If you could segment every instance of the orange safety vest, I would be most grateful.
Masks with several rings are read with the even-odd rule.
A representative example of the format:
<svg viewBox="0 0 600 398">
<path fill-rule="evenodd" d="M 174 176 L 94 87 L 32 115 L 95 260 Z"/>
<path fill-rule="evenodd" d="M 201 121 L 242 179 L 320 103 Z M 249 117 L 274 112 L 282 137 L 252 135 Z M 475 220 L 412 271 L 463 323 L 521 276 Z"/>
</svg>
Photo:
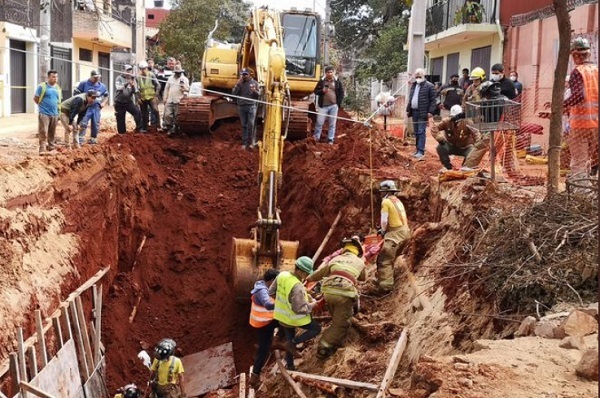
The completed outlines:
<svg viewBox="0 0 600 398">
<path fill-rule="evenodd" d="M 583 77 L 584 100 L 580 103 L 571 107 L 570 110 L 570 126 L 573 130 L 578 128 L 583 129 L 598 128 L 598 69 L 596 65 L 590 64 L 583 64 L 576 67 Z"/>
<path fill-rule="evenodd" d="M 255 295 L 252 295 L 251 302 L 251 309 L 249 321 L 250 325 L 256 328 L 261 328 L 271 323 L 273 319 L 274 315 L 274 311 L 266 309 L 265 307 L 259 304 L 255 300 Z"/>
</svg>

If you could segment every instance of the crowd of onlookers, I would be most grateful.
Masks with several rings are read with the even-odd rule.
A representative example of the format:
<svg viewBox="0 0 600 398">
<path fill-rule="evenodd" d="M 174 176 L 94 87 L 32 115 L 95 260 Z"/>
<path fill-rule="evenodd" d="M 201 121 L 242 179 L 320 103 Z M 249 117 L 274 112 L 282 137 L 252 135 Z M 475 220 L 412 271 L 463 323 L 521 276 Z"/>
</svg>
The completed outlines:
<svg viewBox="0 0 600 398">
<path fill-rule="evenodd" d="M 123 65 L 121 74 L 115 79 L 113 100 L 118 134 L 126 134 L 126 113 L 132 114 L 135 123 L 135 132 L 146 133 L 151 129 L 158 131 L 166 130 L 168 136 L 176 133 L 176 123 L 179 102 L 189 91 L 189 82 L 179 62 L 170 56 L 164 68 L 156 69 L 153 58 L 140 62 L 135 67 L 128 64 Z M 101 76 L 96 70 L 92 70 L 89 79 L 79 82 L 70 98 L 63 100 L 57 71 L 51 69 L 47 74 L 47 80 L 37 87 L 33 100 L 39 107 L 38 126 L 40 155 L 54 154 L 56 147 L 56 128 L 60 120 L 64 130 L 64 144 L 67 149 L 77 148 L 85 144 L 96 144 L 100 128 L 101 110 L 109 101 L 110 91 L 101 80 Z M 158 104 L 164 103 L 164 111 L 161 119 Z M 87 127 L 90 126 L 90 137 L 86 140 Z"/>
</svg>

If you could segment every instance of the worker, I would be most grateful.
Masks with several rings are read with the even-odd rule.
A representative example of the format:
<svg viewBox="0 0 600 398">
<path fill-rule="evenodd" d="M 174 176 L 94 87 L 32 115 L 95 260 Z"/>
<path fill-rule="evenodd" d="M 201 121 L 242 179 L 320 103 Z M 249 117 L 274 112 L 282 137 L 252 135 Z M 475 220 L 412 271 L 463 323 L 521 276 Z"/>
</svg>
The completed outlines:
<svg viewBox="0 0 600 398">
<path fill-rule="evenodd" d="M 384 243 L 376 261 L 377 267 L 377 277 L 379 288 L 381 292 L 389 292 L 393 290 L 394 282 L 394 262 L 400 249 L 403 245 L 410 237 L 410 231 L 405 210 L 403 205 L 396 195 L 399 191 L 394 181 L 390 180 L 381 182 L 379 191 L 382 195 L 380 224 L 382 228 L 377 232 L 384 237 Z"/>
<path fill-rule="evenodd" d="M 242 127 L 242 150 L 253 148 L 256 143 L 255 123 L 257 108 L 257 101 L 260 95 L 260 90 L 257 81 L 250 76 L 250 70 L 246 68 L 242 69 L 240 78 L 233 89 L 233 94 L 237 96 L 238 110 Z"/>
<path fill-rule="evenodd" d="M 589 40 L 578 36 L 571 42 L 571 54 L 575 67 L 570 73 L 569 82 L 570 95 L 564 102 L 565 110 L 569 112 L 569 121 L 570 131 L 567 140 L 571 154 L 570 171 L 570 179 L 584 178 L 589 177 L 588 162 L 591 169 L 597 168 L 598 160 L 598 67 L 590 61 L 591 54 Z"/>
<path fill-rule="evenodd" d="M 324 359 L 332 355 L 342 344 L 352 323 L 353 311 L 358 295 L 357 282 L 366 280 L 365 263 L 362 258 L 363 248 L 359 236 L 354 235 L 350 238 L 344 238 L 341 242 L 343 246 L 341 253 L 324 264 L 315 272 L 307 278 L 308 283 L 323 280 L 321 287 L 325 302 L 332 318 L 332 323 L 324 332 L 318 343 L 317 358 Z"/>
<path fill-rule="evenodd" d="M 517 92 L 515 87 L 515 83 L 510 79 L 505 76 L 504 71 L 504 67 L 501 63 L 497 63 L 492 66 L 491 70 L 490 81 L 494 82 L 498 82 L 500 86 L 500 93 L 507 98 L 512 100 L 517 96 Z"/>
<path fill-rule="evenodd" d="M 460 78 L 458 83 L 460 87 L 464 91 L 472 84 L 472 80 L 470 78 L 469 69 L 467 68 L 463 68 L 461 72 L 462 73 L 462 77 Z"/>
<path fill-rule="evenodd" d="M 484 70 L 480 67 L 475 67 L 471 73 L 470 78 L 472 82 L 465 91 L 463 99 L 462 104 L 463 109 L 467 109 L 466 102 L 475 102 L 481 100 L 480 93 L 478 88 L 485 80 L 485 74 Z"/>
<path fill-rule="evenodd" d="M 101 75 L 96 70 L 92 70 L 89 79 L 80 82 L 74 90 L 73 95 L 85 93 L 90 89 L 93 89 L 100 94 L 94 103 L 86 109 L 86 113 L 79 123 L 79 142 L 82 146 L 84 142 L 88 123 L 91 122 L 91 137 L 88 141 L 89 144 L 96 144 L 100 128 L 101 109 L 108 104 L 109 98 L 109 92 L 106 86 L 100 81 Z"/>
<path fill-rule="evenodd" d="M 75 118 L 77 117 L 78 121 L 82 119 L 88 107 L 95 102 L 99 95 L 100 94 L 93 89 L 89 89 L 86 93 L 78 94 L 71 97 L 61 103 L 60 110 L 60 120 L 65 132 L 64 134 L 65 144 L 68 149 L 80 147 L 77 134 L 77 126 Z M 72 131 L 72 140 L 70 137 Z"/>
<path fill-rule="evenodd" d="M 520 102 L 520 97 L 523 91 L 523 84 L 518 79 L 519 76 L 517 71 L 516 70 L 512 70 L 511 72 L 510 70 L 510 79 L 514 84 L 517 97 L 514 98 L 519 102 Z"/>
<path fill-rule="evenodd" d="M 260 383 L 260 374 L 267 359 L 272 342 L 275 328 L 278 326 L 278 322 L 273 320 L 275 301 L 273 297 L 269 296 L 268 291 L 274 280 L 280 274 L 279 270 L 270 267 L 264 274 L 263 279 L 255 282 L 254 287 L 251 292 L 251 309 L 249 322 L 252 327 L 256 329 L 258 336 L 258 348 L 250 377 L 250 385 L 256 389 Z"/>
<path fill-rule="evenodd" d="M 114 397 L 115 398 L 141 398 L 142 396 L 140 389 L 134 384 L 133 383 L 125 386 L 119 389 Z"/>
<path fill-rule="evenodd" d="M 160 341 L 155 348 L 154 353 L 155 358 L 150 368 L 151 372 L 150 384 L 152 392 L 151 398 L 183 398 L 184 370 L 181 360 L 174 355 L 176 344 L 172 339 L 167 338 Z"/>
<path fill-rule="evenodd" d="M 325 76 L 318 81 L 313 91 L 316 96 L 316 103 L 318 111 L 313 134 L 313 138 L 317 143 L 320 141 L 323 127 L 326 120 L 328 121 L 328 144 L 333 145 L 335 141 L 337 116 L 344 97 L 344 90 L 342 82 L 335 75 L 333 66 L 327 66 L 325 69 Z"/>
<path fill-rule="evenodd" d="M 307 341 L 317 336 L 321 331 L 321 325 L 311 317 L 311 313 L 316 306 L 321 305 L 320 301 L 314 301 L 308 294 L 302 282 L 313 272 L 313 260 L 305 255 L 296 260 L 293 272 L 284 271 L 280 273 L 269 288 L 269 294 L 275 297 L 274 317 L 284 329 L 286 342 L 282 347 L 278 344 L 273 344 L 273 348 L 278 349 L 283 348 L 287 351 L 286 364 L 287 369 L 295 370 L 293 358 L 299 356 L 296 345 Z M 306 330 L 301 335 L 296 336 L 296 327 Z"/>
<path fill-rule="evenodd" d="M 123 68 L 123 72 L 116 78 L 115 83 L 116 90 L 114 100 L 115 115 L 118 134 L 126 134 L 126 112 L 133 116 L 136 126 L 136 131 L 145 132 L 144 130 L 141 130 L 141 114 L 133 96 L 138 92 L 137 82 L 133 73 L 133 66 L 125 64 Z"/>
<path fill-rule="evenodd" d="M 165 86 L 163 94 L 164 105 L 163 122 L 163 126 L 167 131 L 167 135 L 171 136 L 175 133 L 178 120 L 179 110 L 179 103 L 189 92 L 190 88 L 188 78 L 185 76 L 184 71 L 179 65 L 175 64 L 173 71 L 173 75 L 169 77 Z"/>
<path fill-rule="evenodd" d="M 459 78 L 458 74 L 452 74 L 449 83 L 441 87 L 440 92 L 442 103 L 440 104 L 441 108 L 447 111 L 451 110 L 453 106 L 462 104 L 462 99 L 464 95 L 464 90 L 460 87 L 459 82 Z"/>
<path fill-rule="evenodd" d="M 136 79 L 139 97 L 139 103 L 141 112 L 142 128 L 141 132 L 147 132 L 149 128 L 150 114 L 154 115 L 153 116 L 152 120 L 154 120 L 153 127 L 160 129 L 158 103 L 157 95 L 161 88 L 157 78 L 152 71 L 150 71 L 148 63 L 146 61 L 142 61 L 138 64 L 139 74 Z"/>
<path fill-rule="evenodd" d="M 450 161 L 450 155 L 464 156 L 465 160 L 468 155 L 473 149 L 473 144 L 478 140 L 478 134 L 469 124 L 468 119 L 465 119 L 465 114 L 462 109 L 461 105 L 454 105 L 450 110 L 450 117 L 446 117 L 440 123 L 434 123 L 431 130 L 431 134 L 438 142 L 437 151 L 440 161 L 444 167 L 441 172 L 452 170 L 452 165 Z"/>
<path fill-rule="evenodd" d="M 421 68 L 417 68 L 414 73 L 415 82 L 411 86 L 410 93 L 407 102 L 406 108 L 407 116 L 412 119 L 414 132 L 416 140 L 416 151 L 411 155 L 418 161 L 423 160 L 425 155 L 426 137 L 426 128 L 429 120 L 432 116 L 437 106 L 436 104 L 437 94 L 432 83 L 428 82 L 425 77 L 425 71 Z"/>
<path fill-rule="evenodd" d="M 47 73 L 47 80 L 37 86 L 33 99 L 34 103 L 38 106 L 39 113 L 38 118 L 39 150 L 39 155 L 47 155 L 51 153 L 55 153 L 55 131 L 58 123 L 60 111 L 60 105 L 62 101 L 62 92 L 60 87 L 57 82 L 58 80 L 58 72 L 55 70 L 49 70 Z"/>
</svg>

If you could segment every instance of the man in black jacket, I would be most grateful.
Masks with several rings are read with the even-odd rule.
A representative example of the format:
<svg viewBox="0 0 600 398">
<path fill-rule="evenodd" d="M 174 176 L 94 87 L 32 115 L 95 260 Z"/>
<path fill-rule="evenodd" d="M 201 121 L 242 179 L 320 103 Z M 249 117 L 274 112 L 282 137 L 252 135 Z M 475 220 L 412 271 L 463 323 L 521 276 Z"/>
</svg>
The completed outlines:
<svg viewBox="0 0 600 398">
<path fill-rule="evenodd" d="M 431 118 L 436 108 L 436 93 L 433 84 L 427 81 L 424 77 L 425 73 L 423 69 L 419 68 L 414 71 L 415 82 L 412 85 L 406 107 L 407 116 L 413 120 L 413 127 L 416 140 L 416 151 L 412 156 L 418 161 L 424 159 L 426 139 L 426 129 L 429 118 Z"/>
<path fill-rule="evenodd" d="M 325 77 L 320 80 L 315 87 L 314 92 L 317 97 L 318 113 L 313 136 L 315 141 L 319 142 L 321 135 L 324 122 L 327 119 L 329 123 L 328 134 L 328 144 L 333 145 L 335 137 L 336 120 L 338 112 L 344 97 L 344 91 L 342 83 L 334 74 L 334 68 L 328 65 L 325 69 Z"/>
</svg>

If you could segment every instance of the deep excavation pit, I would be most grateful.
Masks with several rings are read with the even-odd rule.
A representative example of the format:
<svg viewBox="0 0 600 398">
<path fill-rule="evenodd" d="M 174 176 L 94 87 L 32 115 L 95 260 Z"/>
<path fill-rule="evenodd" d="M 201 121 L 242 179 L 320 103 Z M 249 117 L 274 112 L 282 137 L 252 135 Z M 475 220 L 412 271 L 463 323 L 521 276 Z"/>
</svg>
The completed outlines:
<svg viewBox="0 0 600 398">
<path fill-rule="evenodd" d="M 77 244 L 63 254 L 75 268 L 64 274 L 61 289 L 49 289 L 50 301 L 41 307 L 46 309 L 103 266 L 112 266 L 105 283 L 103 332 L 107 361 L 107 381 L 110 391 L 132 381 L 144 386 L 148 376 L 136 353 L 166 336 L 176 340 L 180 357 L 231 341 L 238 372 L 246 372 L 252 361 L 256 341 L 247 321 L 250 306 L 234 301 L 229 266 L 232 237 L 247 237 L 256 217 L 258 194 L 256 173 L 258 153 L 240 150 L 237 124 L 225 123 L 213 134 L 182 139 L 168 139 L 162 135 L 112 137 L 106 144 L 82 150 L 73 156 L 43 160 L 53 182 L 46 181 L 46 188 L 25 190 L 4 205 L 9 211 L 30 205 L 61 208 L 65 218 L 57 227 L 63 236 L 76 237 Z M 406 247 L 397 265 L 397 291 L 391 296 L 378 298 L 369 293 L 373 285 L 374 270 L 371 265 L 369 279 L 359 287 L 365 292 L 356 328 L 352 328 L 345 347 L 324 363 L 314 359 L 314 346 L 309 344 L 298 370 L 379 384 L 395 343 L 404 327 L 410 328 L 410 339 L 393 386 L 407 386 L 412 373 L 415 393 L 409 397 L 430 396 L 419 391 L 435 392 L 435 362 L 428 368 L 426 358 L 472 351 L 474 339 L 511 336 L 518 323 L 501 321 L 493 317 L 464 315 L 495 313 L 487 297 L 440 266 L 461 257 L 459 252 L 475 242 L 472 233 L 481 227 L 476 215 L 510 210 L 531 203 L 531 195 L 493 186 L 477 179 L 439 184 L 432 177 L 439 167 L 437 161 L 412 162 L 400 141 L 382 132 L 344 123 L 338 126 L 339 141 L 334 147 L 300 141 L 285 144 L 283 184 L 278 198 L 283 222 L 281 239 L 300 241 L 299 255 L 313 255 L 340 210 L 343 215 L 323 254 L 336 250 L 340 238 L 356 230 L 367 234 L 379 217 L 379 198 L 370 194 L 379 181 L 390 178 L 398 180 L 413 233 L 419 236 L 417 245 Z M 273 378 L 258 397 L 292 397 L 291 389 L 279 378 Z M 485 369 L 491 385 L 507 383 L 512 375 L 493 366 Z M 372 397 L 365 391 L 351 390 L 347 397 Z M 30 163 L 18 167 L 32 173 Z M 370 151 L 372 155 L 373 181 L 370 174 Z M 310 391 L 311 397 L 320 396 L 318 390 Z M 128 321 L 136 307 L 135 319 Z"/>
</svg>

